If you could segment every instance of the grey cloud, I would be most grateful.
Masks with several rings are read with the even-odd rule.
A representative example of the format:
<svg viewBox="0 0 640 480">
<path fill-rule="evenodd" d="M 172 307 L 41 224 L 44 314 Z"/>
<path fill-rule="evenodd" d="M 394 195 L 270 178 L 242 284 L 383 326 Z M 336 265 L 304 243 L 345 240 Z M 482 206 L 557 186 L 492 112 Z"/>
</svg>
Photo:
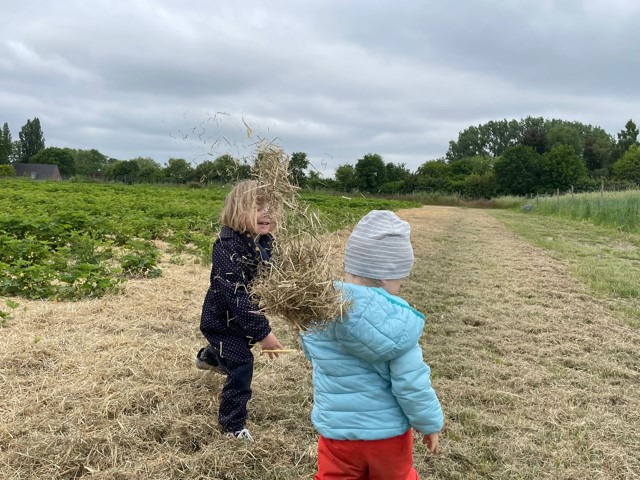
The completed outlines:
<svg viewBox="0 0 640 480">
<path fill-rule="evenodd" d="M 29 117 L 40 116 L 48 145 L 96 148 L 117 159 L 148 155 L 161 162 L 175 156 L 198 162 L 209 156 L 230 152 L 240 156 L 249 154 L 257 138 L 276 138 L 288 152 L 304 151 L 328 173 L 341 163 L 352 162 L 373 150 L 391 161 L 417 168 L 422 162 L 442 156 L 460 130 L 489 120 L 535 116 L 557 117 L 599 125 L 615 134 L 640 108 L 637 88 L 639 36 L 635 34 L 640 8 L 634 1 L 525 0 L 521 2 L 408 0 L 403 2 L 330 0 L 317 2 L 275 0 L 267 5 L 261 2 L 180 2 L 176 0 L 96 1 L 24 2 L 6 10 L 6 27 L 0 35 L 0 107 L 15 136 Z M 251 125 L 253 137 L 249 140 L 243 119 Z"/>
</svg>

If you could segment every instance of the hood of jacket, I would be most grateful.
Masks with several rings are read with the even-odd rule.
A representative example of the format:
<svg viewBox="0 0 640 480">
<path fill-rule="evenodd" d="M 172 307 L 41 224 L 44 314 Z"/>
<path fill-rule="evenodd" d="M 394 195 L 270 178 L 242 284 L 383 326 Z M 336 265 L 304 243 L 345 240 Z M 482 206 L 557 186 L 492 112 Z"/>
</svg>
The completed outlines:
<svg viewBox="0 0 640 480">
<path fill-rule="evenodd" d="M 424 325 L 424 315 L 413 308 L 402 298 L 390 294 L 382 288 L 375 288 L 362 286 L 349 283 L 337 283 L 336 287 L 343 290 L 352 305 L 346 315 L 332 324 L 336 338 L 340 341 L 341 348 L 358 357 L 370 362 L 387 361 L 400 355 L 417 344 L 421 336 Z"/>
</svg>

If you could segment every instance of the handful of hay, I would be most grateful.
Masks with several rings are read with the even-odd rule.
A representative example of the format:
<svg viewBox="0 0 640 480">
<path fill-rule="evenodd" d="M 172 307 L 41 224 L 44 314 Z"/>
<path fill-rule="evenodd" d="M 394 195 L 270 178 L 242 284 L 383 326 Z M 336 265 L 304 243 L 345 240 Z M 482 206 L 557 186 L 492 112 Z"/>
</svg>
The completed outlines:
<svg viewBox="0 0 640 480">
<path fill-rule="evenodd" d="M 326 229 L 317 213 L 300 204 L 297 186 L 291 183 L 289 175 L 289 157 L 279 148 L 270 144 L 260 148 L 252 172 L 263 190 L 261 194 L 268 200 L 278 223 L 271 261 L 261 266 L 257 277 L 250 288 L 262 312 L 269 317 L 281 317 L 300 330 L 319 328 L 341 316 L 347 306 L 342 294 L 334 288 L 333 283 L 337 274 L 332 242 L 327 239 Z"/>
</svg>

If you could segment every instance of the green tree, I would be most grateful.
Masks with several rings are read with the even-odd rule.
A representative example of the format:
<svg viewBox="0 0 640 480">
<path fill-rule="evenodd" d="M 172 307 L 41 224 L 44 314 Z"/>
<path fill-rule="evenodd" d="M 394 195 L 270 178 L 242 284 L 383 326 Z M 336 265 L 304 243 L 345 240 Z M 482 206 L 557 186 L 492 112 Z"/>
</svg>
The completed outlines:
<svg viewBox="0 0 640 480">
<path fill-rule="evenodd" d="M 382 158 L 379 154 L 370 153 L 358 160 L 355 166 L 355 179 L 356 185 L 361 191 L 372 192 L 378 192 L 382 186 L 386 181 L 386 171 L 385 164 Z"/>
<path fill-rule="evenodd" d="M 124 161 L 111 159 L 106 166 L 104 170 L 104 178 L 108 180 L 117 181 L 131 184 L 137 181 L 138 177 L 139 169 L 140 168 L 138 164 L 135 160 L 128 160 Z"/>
<path fill-rule="evenodd" d="M 29 161 L 36 153 L 45 148 L 45 141 L 39 120 L 36 116 L 33 120 L 27 120 L 27 123 L 22 128 L 19 133 L 20 143 L 21 148 L 20 155 L 21 155 L 20 160 L 23 163 L 29 163 Z"/>
<path fill-rule="evenodd" d="M 11 156 L 12 150 L 12 139 L 8 124 L 5 122 L 0 133 L 0 164 L 9 164 Z"/>
<path fill-rule="evenodd" d="M 447 161 L 452 161 L 460 158 L 469 157 L 482 154 L 485 151 L 482 144 L 480 127 L 471 126 L 459 133 L 457 141 L 449 141 L 449 148 L 446 154 Z"/>
<path fill-rule="evenodd" d="M 640 146 L 636 145 L 631 145 L 622 157 L 614 164 L 613 169 L 615 177 L 620 180 L 625 180 L 640 184 Z"/>
<path fill-rule="evenodd" d="M 241 180 L 248 179 L 251 177 L 251 167 L 249 164 L 242 162 L 244 163 L 238 163 L 237 166 L 235 174 L 236 174 L 236 179 L 237 181 Z"/>
<path fill-rule="evenodd" d="M 195 174 L 194 170 L 186 160 L 178 158 L 170 158 L 166 166 L 163 170 L 163 174 L 166 179 L 172 183 L 183 184 L 195 179 Z"/>
<path fill-rule="evenodd" d="M 412 173 L 407 169 L 405 164 L 395 164 L 391 162 L 387 162 L 385 166 L 385 176 L 387 182 L 394 182 L 403 181 L 407 179 Z"/>
<path fill-rule="evenodd" d="M 20 162 L 22 147 L 21 149 L 21 144 L 19 140 L 12 141 L 10 158 L 9 159 L 11 164 L 15 164 Z"/>
<path fill-rule="evenodd" d="M 337 190 L 338 188 L 337 182 L 333 179 L 329 178 L 323 178 L 321 174 L 315 170 L 311 170 L 308 175 L 307 183 L 306 184 L 306 188 L 314 190 L 322 189 L 327 190 Z"/>
<path fill-rule="evenodd" d="M 205 184 L 214 183 L 221 183 L 225 184 L 235 182 L 241 179 L 249 178 L 250 174 L 250 166 L 240 162 L 229 154 L 223 154 L 213 161 L 209 160 L 203 162 L 194 169 L 193 178 L 198 181 Z"/>
<path fill-rule="evenodd" d="M 519 144 L 525 146 L 531 147 L 539 154 L 545 153 L 547 148 L 547 129 L 545 120 L 541 117 L 530 117 L 530 116 L 520 121 L 521 137 Z"/>
<path fill-rule="evenodd" d="M 78 175 L 93 176 L 102 173 L 108 162 L 108 158 L 96 149 L 92 149 L 90 150 L 70 150 L 75 159 L 76 169 L 76 174 Z"/>
<path fill-rule="evenodd" d="M 406 188 L 406 184 L 405 180 L 398 180 L 394 181 L 387 182 L 380 187 L 379 192 L 385 194 L 399 194 L 405 192 Z"/>
<path fill-rule="evenodd" d="M 479 156 L 486 156 L 495 157 L 500 155 L 505 149 L 516 145 L 521 133 L 520 124 L 515 120 L 508 120 L 504 119 L 499 121 L 490 121 L 485 124 L 480 126 L 480 138 L 483 145 L 483 151 L 478 153 Z"/>
<path fill-rule="evenodd" d="M 225 184 L 235 182 L 243 175 L 244 170 L 240 168 L 241 166 L 240 162 L 227 153 L 216 158 L 214 162 L 215 170 L 213 178 L 217 181 Z"/>
<path fill-rule="evenodd" d="M 405 164 L 395 164 L 389 161 L 385 166 L 385 175 L 386 181 L 380 188 L 380 193 L 400 193 L 405 191 L 407 187 L 407 181 L 411 176 L 411 172 L 407 169 Z"/>
<path fill-rule="evenodd" d="M 600 176 L 604 173 L 603 170 L 609 167 L 613 148 L 615 143 L 613 137 L 600 128 L 595 128 L 593 132 L 587 134 L 584 140 L 584 144 L 583 157 L 588 170 L 596 176 Z"/>
<path fill-rule="evenodd" d="M 215 162 L 211 160 L 206 160 L 199 164 L 198 164 L 194 170 L 194 176 L 196 180 L 203 184 L 208 184 L 214 181 L 217 181 L 216 176 L 217 174 Z"/>
<path fill-rule="evenodd" d="M 138 164 L 138 170 L 136 180 L 137 182 L 150 183 L 157 183 L 163 179 L 163 175 L 161 166 L 151 158 L 147 157 L 138 157 L 132 160 Z"/>
<path fill-rule="evenodd" d="M 445 158 L 450 162 L 468 157 L 483 156 L 494 158 L 501 155 L 508 148 L 518 145 L 532 147 L 538 154 L 542 154 L 559 145 L 571 145 L 578 155 L 582 155 L 584 150 L 586 137 L 593 134 L 600 135 L 603 130 L 577 122 L 570 122 L 558 119 L 547 120 L 541 117 L 529 117 L 519 120 L 510 120 L 490 121 L 484 124 L 469 127 L 460 132 L 456 141 L 451 141 Z"/>
<path fill-rule="evenodd" d="M 473 157 L 466 157 L 449 162 L 449 174 L 454 178 L 458 178 L 458 179 L 474 174 L 482 175 L 493 171 L 493 160 L 491 157 L 481 156 L 475 156 Z"/>
<path fill-rule="evenodd" d="M 520 145 L 508 149 L 503 152 L 502 156 L 496 159 L 494 167 L 494 174 L 498 191 L 505 194 L 524 195 L 535 193 L 539 186 L 539 155 L 533 148 Z"/>
<path fill-rule="evenodd" d="M 631 119 L 625 124 L 625 128 L 617 134 L 617 141 L 613 152 L 612 159 L 614 163 L 623 156 L 632 145 L 639 145 L 638 140 L 639 130 L 635 123 Z"/>
<path fill-rule="evenodd" d="M 461 185 L 461 190 L 464 196 L 470 198 L 483 198 L 488 199 L 496 196 L 497 188 L 493 172 L 489 172 L 483 174 L 473 173 L 465 177 Z"/>
<path fill-rule="evenodd" d="M 61 175 L 67 176 L 71 176 L 75 174 L 75 164 L 74 159 L 68 149 L 66 149 L 55 147 L 48 147 L 40 150 L 37 153 L 30 157 L 30 161 L 26 163 L 39 164 L 53 164 L 57 165 Z"/>
<path fill-rule="evenodd" d="M 574 124 L 567 122 L 555 122 L 549 129 L 546 135 L 547 141 L 547 152 L 561 145 L 569 145 L 577 155 L 581 155 L 583 148 L 583 140 L 581 132 L 581 124 Z"/>
<path fill-rule="evenodd" d="M 582 158 L 575 153 L 574 148 L 570 145 L 559 145 L 543 155 L 539 159 L 539 187 L 548 192 L 552 192 L 558 189 L 565 191 L 571 187 L 580 184 L 587 176 L 588 171 Z"/>
<path fill-rule="evenodd" d="M 451 165 L 446 163 L 444 159 L 439 159 L 425 162 L 417 169 L 414 181 L 414 189 L 422 191 L 437 192 L 447 193 L 452 191 L 451 175 Z"/>
<path fill-rule="evenodd" d="M 451 164 L 447 164 L 444 159 L 438 159 L 425 162 L 417 169 L 416 174 L 419 176 L 424 176 L 436 178 L 440 178 L 449 177 L 451 174 Z"/>
<path fill-rule="evenodd" d="M 349 164 L 344 164 L 337 167 L 335 174 L 335 179 L 339 190 L 347 192 L 351 191 L 356 186 L 355 177 L 355 171 L 353 165 Z"/>
<path fill-rule="evenodd" d="M 515 120 L 508 120 L 504 119 L 499 121 L 490 121 L 477 127 L 473 126 L 469 127 L 460 133 L 457 141 L 451 141 L 449 144 L 449 149 L 446 155 L 447 160 L 451 161 L 466 157 L 483 156 L 495 157 L 499 155 L 507 148 L 516 145 L 521 135 L 521 128 L 519 122 Z"/>
<path fill-rule="evenodd" d="M 290 180 L 292 183 L 301 187 L 304 187 L 307 179 L 305 172 L 309 165 L 309 162 L 307 158 L 307 154 L 304 152 L 294 152 L 291 156 L 289 166 L 289 172 Z"/>
</svg>

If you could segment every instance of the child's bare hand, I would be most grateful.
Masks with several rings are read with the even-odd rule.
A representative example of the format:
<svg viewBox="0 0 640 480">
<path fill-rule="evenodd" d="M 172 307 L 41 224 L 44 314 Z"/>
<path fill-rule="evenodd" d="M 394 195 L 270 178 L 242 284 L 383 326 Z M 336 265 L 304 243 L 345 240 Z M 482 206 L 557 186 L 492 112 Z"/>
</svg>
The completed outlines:
<svg viewBox="0 0 640 480">
<path fill-rule="evenodd" d="M 433 433 L 429 434 L 423 436 L 423 444 L 425 444 L 431 453 L 439 453 L 439 435 L 438 431 Z"/>
<path fill-rule="evenodd" d="M 284 349 L 282 345 L 273 333 L 271 332 L 262 340 L 259 343 L 262 350 L 279 350 Z M 272 352 L 266 352 L 270 358 L 278 357 L 278 353 Z"/>
</svg>

